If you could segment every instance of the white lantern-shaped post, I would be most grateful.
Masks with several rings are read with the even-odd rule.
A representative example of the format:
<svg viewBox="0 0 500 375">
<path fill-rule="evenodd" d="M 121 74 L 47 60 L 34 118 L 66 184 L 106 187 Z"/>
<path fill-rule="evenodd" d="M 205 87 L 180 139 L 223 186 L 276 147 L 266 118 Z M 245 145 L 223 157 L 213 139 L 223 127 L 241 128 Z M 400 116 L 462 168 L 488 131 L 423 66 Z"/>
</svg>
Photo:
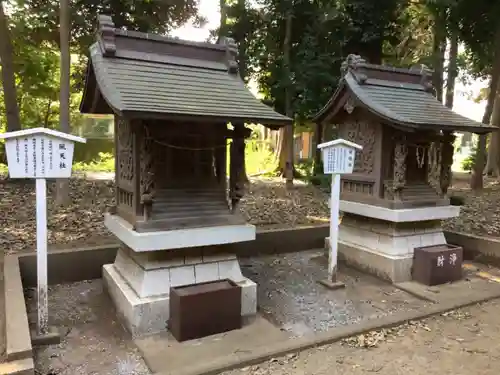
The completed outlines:
<svg viewBox="0 0 500 375">
<path fill-rule="evenodd" d="M 337 282 L 336 276 L 337 270 L 338 244 L 339 211 L 340 193 L 341 183 L 340 174 L 349 174 L 353 172 L 356 150 L 362 150 L 362 146 L 346 140 L 340 139 L 331 141 L 320 144 L 316 147 L 322 151 L 322 156 L 324 173 L 332 175 L 330 207 L 330 232 L 329 243 L 328 280 L 321 282 L 326 286 L 332 288 L 339 288 L 344 286 L 344 284 Z"/>
<path fill-rule="evenodd" d="M 48 330 L 47 269 L 47 217 L 46 194 L 46 178 L 58 179 L 71 177 L 74 142 L 86 143 L 86 139 L 68 134 L 44 128 L 34 128 L 0 134 L 0 139 L 5 139 L 8 168 L 10 178 L 19 178 L 36 179 L 36 224 L 37 246 L 37 301 L 38 315 L 36 335 L 41 339 L 49 334 Z"/>
</svg>

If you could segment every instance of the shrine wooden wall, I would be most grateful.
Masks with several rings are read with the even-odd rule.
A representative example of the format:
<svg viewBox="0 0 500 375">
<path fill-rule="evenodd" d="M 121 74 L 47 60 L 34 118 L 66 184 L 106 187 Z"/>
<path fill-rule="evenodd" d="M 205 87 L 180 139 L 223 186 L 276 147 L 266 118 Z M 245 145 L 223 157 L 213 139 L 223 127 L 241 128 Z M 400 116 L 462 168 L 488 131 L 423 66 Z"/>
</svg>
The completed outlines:
<svg viewBox="0 0 500 375">
<path fill-rule="evenodd" d="M 339 137 L 356 143 L 363 147 L 363 151 L 357 151 L 355 160 L 353 174 L 342 176 L 342 191 L 343 199 L 353 198 L 357 196 L 364 196 L 365 200 L 375 199 L 380 196 L 381 180 L 380 181 L 381 171 L 382 133 L 382 126 L 375 118 L 361 108 L 356 108 L 352 114 L 345 114 L 341 119 L 338 127 L 339 131 L 338 133 Z"/>
</svg>

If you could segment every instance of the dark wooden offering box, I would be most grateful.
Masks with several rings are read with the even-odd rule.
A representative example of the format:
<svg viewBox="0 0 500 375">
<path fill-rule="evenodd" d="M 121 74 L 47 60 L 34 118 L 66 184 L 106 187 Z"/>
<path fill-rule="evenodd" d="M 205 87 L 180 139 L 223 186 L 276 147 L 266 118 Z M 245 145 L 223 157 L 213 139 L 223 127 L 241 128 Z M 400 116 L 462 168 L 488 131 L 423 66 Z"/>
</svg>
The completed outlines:
<svg viewBox="0 0 500 375">
<path fill-rule="evenodd" d="M 241 308 L 241 287 L 229 280 L 219 280 L 219 281 L 196 284 L 179 287 L 174 287 L 170 289 L 170 306 L 169 329 L 173 336 L 180 342 L 203 337 L 236 329 L 240 329 L 242 325 Z"/>
<path fill-rule="evenodd" d="M 462 247 L 448 244 L 421 247 L 414 248 L 414 256 L 412 274 L 414 280 L 423 284 L 431 286 L 457 281 L 462 278 L 462 273 L 463 251 Z"/>
</svg>

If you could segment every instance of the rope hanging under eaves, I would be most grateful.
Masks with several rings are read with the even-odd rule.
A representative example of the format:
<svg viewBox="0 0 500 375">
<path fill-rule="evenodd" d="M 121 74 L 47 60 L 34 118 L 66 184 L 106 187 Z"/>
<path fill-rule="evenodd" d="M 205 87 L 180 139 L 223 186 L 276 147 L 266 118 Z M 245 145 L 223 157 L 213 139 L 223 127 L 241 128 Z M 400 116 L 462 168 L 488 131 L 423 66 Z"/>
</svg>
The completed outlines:
<svg viewBox="0 0 500 375">
<path fill-rule="evenodd" d="M 222 148 L 226 148 L 229 143 L 229 142 L 226 143 L 222 145 L 216 145 L 209 147 L 195 147 L 179 146 L 160 141 L 150 136 L 148 127 L 144 126 L 146 136 L 146 140 L 147 139 L 156 143 L 162 146 L 175 149 L 191 151 L 205 151 L 218 149 Z"/>
</svg>

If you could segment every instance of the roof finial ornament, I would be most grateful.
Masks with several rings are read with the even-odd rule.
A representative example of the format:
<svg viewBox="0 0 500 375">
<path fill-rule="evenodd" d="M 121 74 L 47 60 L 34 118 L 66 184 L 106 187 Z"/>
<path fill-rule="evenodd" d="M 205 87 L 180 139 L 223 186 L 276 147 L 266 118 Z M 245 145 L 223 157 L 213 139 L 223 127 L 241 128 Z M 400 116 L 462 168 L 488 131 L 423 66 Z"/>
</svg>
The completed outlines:
<svg viewBox="0 0 500 375">
<path fill-rule="evenodd" d="M 433 85 L 431 81 L 432 70 L 429 68 L 424 64 L 421 64 L 417 65 L 413 65 L 410 69 L 410 71 L 415 71 L 421 74 L 421 84 L 425 89 L 425 91 L 429 92 L 433 92 L 435 91 Z"/>
<path fill-rule="evenodd" d="M 347 74 L 347 73 L 350 68 L 352 69 L 356 69 L 358 65 L 363 64 L 367 63 L 366 62 L 360 55 L 353 54 L 349 54 L 344 62 L 342 63 L 341 68 L 341 74 L 343 75 Z"/>
<path fill-rule="evenodd" d="M 226 47 L 226 57 L 227 61 L 228 71 L 231 74 L 238 74 L 238 64 L 236 60 L 238 49 L 237 50 L 237 45 L 234 39 L 228 37 L 224 37 L 223 39 L 222 37 L 222 42 Z"/>
<path fill-rule="evenodd" d="M 102 14 L 98 16 L 98 42 L 101 48 L 102 52 L 104 56 L 112 56 L 116 53 L 115 35 L 115 26 L 112 20 L 111 16 Z"/>
</svg>

